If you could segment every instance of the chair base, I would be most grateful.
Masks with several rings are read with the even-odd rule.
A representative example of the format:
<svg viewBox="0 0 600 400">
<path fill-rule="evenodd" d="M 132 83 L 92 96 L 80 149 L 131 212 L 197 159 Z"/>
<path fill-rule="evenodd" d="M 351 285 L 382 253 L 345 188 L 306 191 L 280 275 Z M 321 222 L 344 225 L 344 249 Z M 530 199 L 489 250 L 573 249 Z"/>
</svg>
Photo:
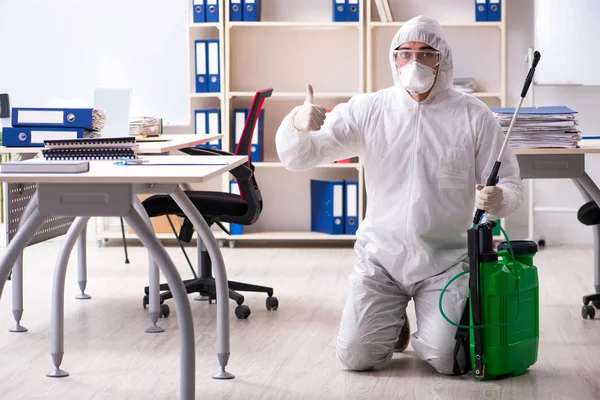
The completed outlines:
<svg viewBox="0 0 600 400">
<path fill-rule="evenodd" d="M 273 288 L 245 283 L 232 281 L 228 281 L 229 295 L 229 299 L 234 300 L 238 305 L 235 310 L 236 316 L 240 319 L 245 319 L 249 317 L 251 313 L 249 307 L 243 304 L 244 300 L 244 296 L 237 291 L 260 292 L 267 293 L 266 306 L 267 310 L 276 310 L 278 307 L 278 299 L 273 296 Z M 207 277 L 202 276 L 196 279 L 184 280 L 184 286 L 188 294 L 197 293 L 201 296 L 207 296 L 209 304 L 216 300 L 216 287 L 214 278 L 209 276 Z M 168 284 L 160 284 L 160 304 L 163 304 L 165 300 L 173 298 L 173 296 L 169 288 Z M 143 300 L 144 304 L 148 304 L 149 287 L 147 285 L 144 289 L 145 296 Z"/>
<path fill-rule="evenodd" d="M 600 309 L 600 293 L 583 296 L 583 301 L 584 305 L 582 308 L 582 317 L 585 319 L 589 318 L 594 320 L 596 311 L 596 309 Z M 590 301 L 593 305 L 589 305 Z"/>
</svg>

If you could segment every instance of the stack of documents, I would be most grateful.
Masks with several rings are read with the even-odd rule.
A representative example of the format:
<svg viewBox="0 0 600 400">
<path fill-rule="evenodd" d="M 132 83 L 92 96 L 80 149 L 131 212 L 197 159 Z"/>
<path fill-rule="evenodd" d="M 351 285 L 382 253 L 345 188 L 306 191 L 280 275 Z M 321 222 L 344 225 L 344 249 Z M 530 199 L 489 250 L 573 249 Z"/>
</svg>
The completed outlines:
<svg viewBox="0 0 600 400">
<path fill-rule="evenodd" d="M 514 148 L 576 148 L 581 138 L 577 120 L 575 116 L 577 112 L 565 106 L 553 106 L 549 107 L 522 107 L 516 120 L 508 143 Z M 491 108 L 493 114 L 506 135 L 515 112 L 515 108 Z"/>
</svg>

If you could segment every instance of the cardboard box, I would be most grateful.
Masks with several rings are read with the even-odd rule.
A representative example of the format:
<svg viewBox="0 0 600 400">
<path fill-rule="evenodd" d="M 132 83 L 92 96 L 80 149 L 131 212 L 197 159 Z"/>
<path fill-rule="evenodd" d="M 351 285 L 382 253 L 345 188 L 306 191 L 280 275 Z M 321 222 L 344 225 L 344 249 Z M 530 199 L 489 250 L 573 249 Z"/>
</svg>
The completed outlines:
<svg viewBox="0 0 600 400">
<path fill-rule="evenodd" d="M 168 234 L 174 235 L 166 216 L 152 217 L 151 220 L 155 233 Z M 170 219 L 178 234 L 182 223 L 182 219 L 175 215 L 169 215 Z M 141 202 L 142 201 L 151 195 L 137 195 Z M 132 227 L 127 226 L 127 230 L 129 233 L 133 233 Z"/>
</svg>

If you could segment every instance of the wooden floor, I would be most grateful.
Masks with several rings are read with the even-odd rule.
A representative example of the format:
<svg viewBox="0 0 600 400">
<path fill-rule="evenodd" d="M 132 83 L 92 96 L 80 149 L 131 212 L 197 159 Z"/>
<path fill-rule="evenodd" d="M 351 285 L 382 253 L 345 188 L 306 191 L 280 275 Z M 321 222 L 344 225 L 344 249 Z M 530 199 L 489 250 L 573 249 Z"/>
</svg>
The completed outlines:
<svg viewBox="0 0 600 400">
<path fill-rule="evenodd" d="M 215 305 L 193 301 L 192 306 L 195 319 L 197 399 L 478 399 L 600 399 L 600 320 L 583 320 L 580 314 L 581 296 L 593 290 L 592 247 L 544 249 L 534 258 L 540 274 L 540 297 L 541 329 L 538 361 L 525 376 L 498 381 L 476 382 L 472 375 L 455 378 L 441 376 L 415 357 L 411 346 L 402 354 L 397 354 L 388 366 L 380 370 L 363 373 L 346 372 L 335 358 L 335 345 L 339 320 L 345 297 L 347 277 L 352 267 L 353 253 L 351 248 L 324 249 L 312 248 L 245 248 L 223 249 L 230 279 L 274 286 L 280 305 L 279 311 L 266 311 L 264 294 L 247 294 L 246 301 L 253 311 L 248 320 L 231 319 L 231 357 L 228 370 L 236 375 L 235 380 L 219 381 L 210 378 L 218 370 L 215 336 Z M 77 292 L 76 265 L 72 259 L 67 279 L 65 356 L 63 366 L 71 375 L 65 379 L 48 378 L 44 375 L 51 367 L 49 348 L 50 295 L 57 241 L 35 245 L 25 253 L 25 308 L 23 323 L 30 331 L 24 334 L 8 333 L 12 323 L 10 284 L 5 287 L 0 307 L 0 399 L 22 400 L 41 399 L 177 399 L 179 392 L 179 339 L 175 307 L 171 299 L 171 316 L 158 322 L 168 331 L 160 334 L 143 333 L 148 324 L 148 312 L 142 308 L 142 289 L 147 283 L 146 253 L 142 247 L 129 247 L 131 264 L 124 264 L 123 252 L 116 242 L 100 249 L 91 241 L 88 249 L 89 271 L 88 293 L 94 298 L 86 301 L 73 299 Z M 173 246 L 168 249 L 185 278 L 192 276 L 179 249 Z M 411 305 L 408 316 L 414 321 L 414 312 Z M 195 260 L 195 251 L 190 247 L 191 258 Z"/>
</svg>

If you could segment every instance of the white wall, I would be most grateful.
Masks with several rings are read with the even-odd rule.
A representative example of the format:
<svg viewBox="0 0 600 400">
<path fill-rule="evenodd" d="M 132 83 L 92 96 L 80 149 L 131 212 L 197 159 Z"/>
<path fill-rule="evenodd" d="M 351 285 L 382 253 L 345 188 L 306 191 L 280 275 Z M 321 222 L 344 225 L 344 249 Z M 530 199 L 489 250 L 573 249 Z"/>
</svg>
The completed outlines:
<svg viewBox="0 0 600 400">
<path fill-rule="evenodd" d="M 507 0 L 507 106 L 516 106 L 528 68 L 525 59 L 528 47 L 533 46 L 533 1 L 527 0 Z M 583 135 L 597 135 L 600 131 L 600 113 L 596 110 L 597 99 L 600 99 L 600 87 L 536 86 L 533 92 L 535 105 L 566 105 L 579 112 L 578 117 Z M 559 213 L 537 212 L 535 220 L 535 238 L 545 238 L 547 245 L 560 243 L 577 244 L 592 244 L 592 229 L 579 223 L 575 213 Z M 580 207 L 584 201 L 570 180 L 536 180 L 534 193 L 536 204 L 540 206 L 557 206 L 575 208 Z M 514 239 L 527 237 L 527 201 L 519 210 L 507 220 L 508 232 Z M 586 168 L 588 173 L 595 181 L 600 183 L 600 158 L 595 156 L 586 156 Z M 542 54 L 538 69 L 544 68 L 544 54 Z M 523 105 L 529 105 L 531 90 Z"/>
</svg>

